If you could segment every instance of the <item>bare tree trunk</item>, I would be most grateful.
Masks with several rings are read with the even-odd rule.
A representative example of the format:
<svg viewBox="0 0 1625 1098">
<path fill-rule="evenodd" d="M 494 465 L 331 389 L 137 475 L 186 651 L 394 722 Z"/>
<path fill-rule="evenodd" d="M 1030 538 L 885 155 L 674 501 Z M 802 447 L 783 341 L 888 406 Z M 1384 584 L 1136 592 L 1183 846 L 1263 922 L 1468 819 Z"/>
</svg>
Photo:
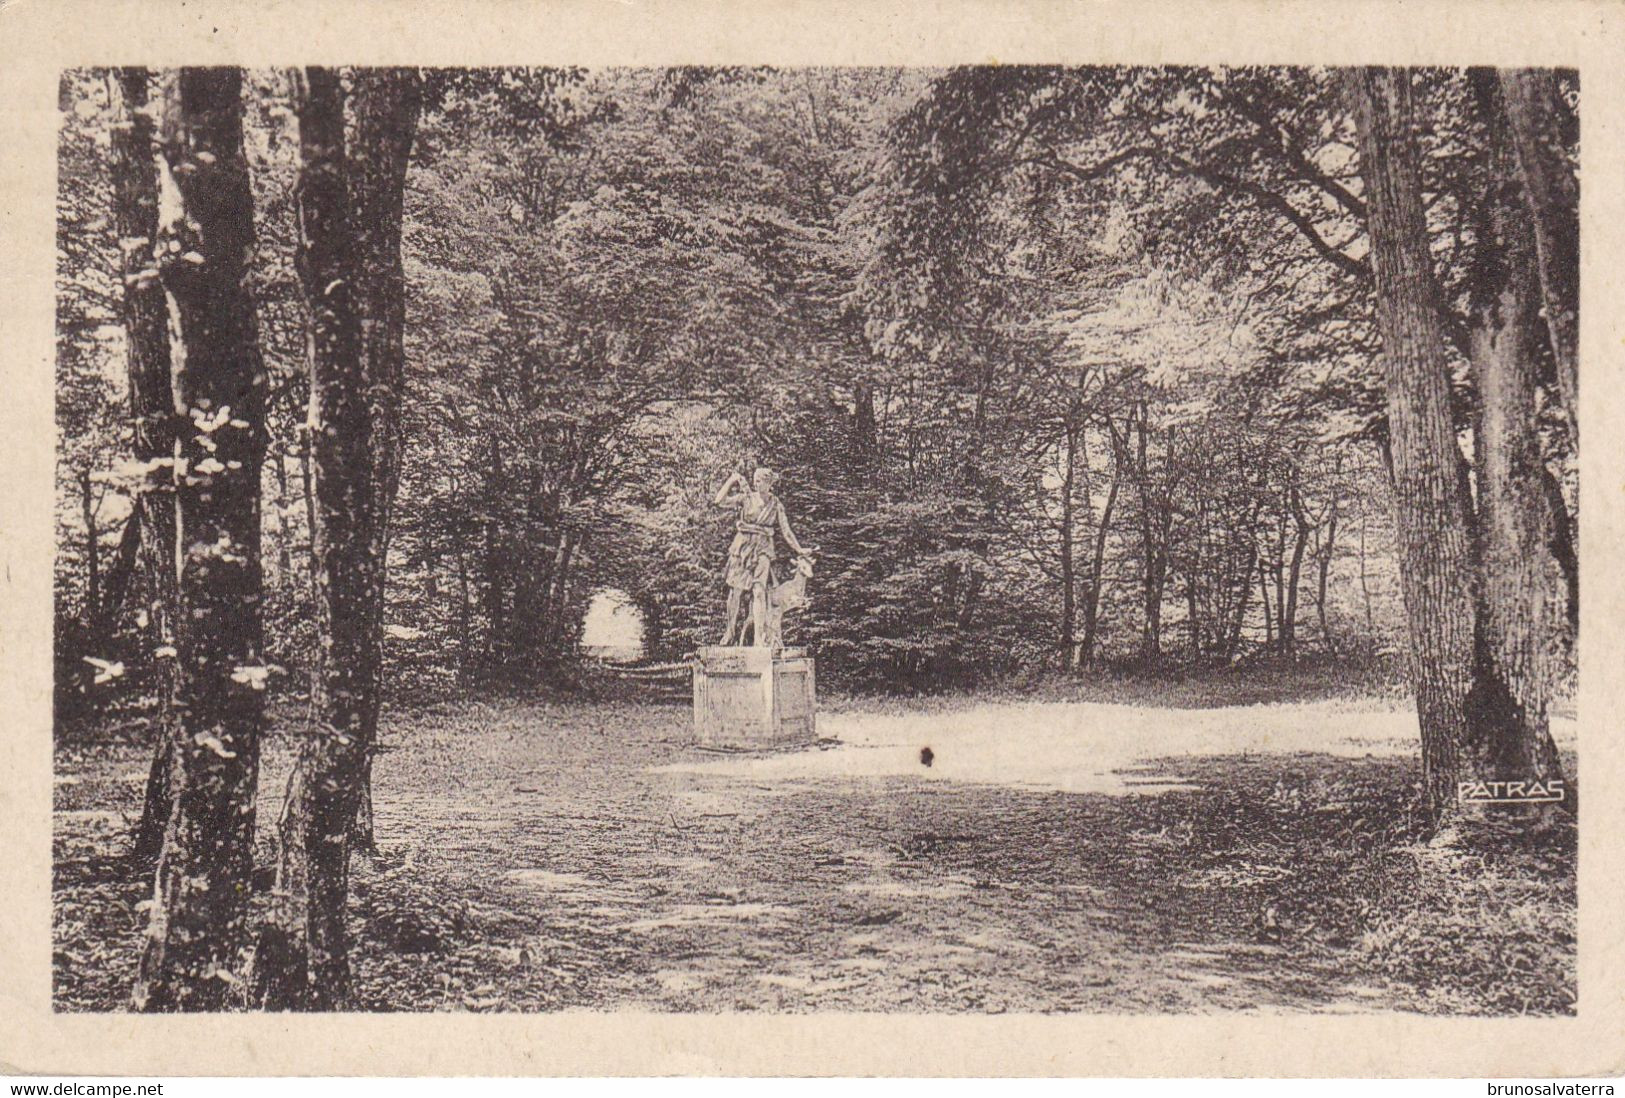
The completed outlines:
<svg viewBox="0 0 1625 1098">
<path fill-rule="evenodd" d="M 367 392 L 375 437 L 371 488 L 376 522 L 370 551 L 377 561 L 377 589 L 371 601 L 372 629 L 381 637 L 388 576 L 388 558 L 394 504 L 399 482 L 403 432 L 400 411 L 404 384 L 405 278 L 401 244 L 406 178 L 422 107 L 422 82 L 418 70 L 405 68 L 363 68 L 353 72 L 356 155 L 351 166 L 352 195 L 357 228 Z M 375 669 L 366 722 L 374 730 L 364 764 L 361 803 L 354 839 L 361 849 L 374 848 L 371 774 L 377 724 L 383 696 L 381 661 Z"/>
<path fill-rule="evenodd" d="M 1097 635 L 1104 561 L 1106 546 L 1120 482 L 1120 467 L 1115 458 L 1107 497 L 1097 524 L 1090 571 L 1090 578 L 1084 609 L 1084 635 L 1080 656 L 1083 663 L 1089 663 L 1093 661 Z"/>
<path fill-rule="evenodd" d="M 1236 589 L 1233 613 L 1223 651 L 1223 659 L 1226 664 L 1233 662 L 1239 649 L 1241 633 L 1249 606 L 1252 586 L 1252 577 L 1258 563 L 1257 539 L 1252 536 L 1245 566 L 1241 569 L 1234 584 Z M 1268 613 L 1267 606 L 1264 611 L 1267 625 Z"/>
<path fill-rule="evenodd" d="M 1549 69 L 1500 69 L 1498 81 L 1524 204 L 1530 216 L 1546 330 L 1557 371 L 1558 388 L 1574 448 L 1578 450 L 1578 419 L 1577 362 L 1579 262 L 1578 180 L 1566 152 L 1561 123 L 1562 107 L 1555 73 Z"/>
<path fill-rule="evenodd" d="M 1269 594 L 1267 566 L 1261 558 L 1258 562 L 1258 572 L 1261 608 L 1266 633 L 1265 646 L 1265 652 L 1273 651 L 1275 645 L 1274 621 L 1272 618 Z"/>
<path fill-rule="evenodd" d="M 1154 501 L 1150 484 L 1149 439 L 1145 403 L 1141 402 L 1137 428 L 1137 444 L 1138 460 L 1137 479 L 1140 501 L 1143 561 L 1142 588 L 1142 630 L 1140 658 L 1143 663 L 1154 664 L 1161 658 L 1161 607 L 1166 576 L 1167 548 L 1161 525 L 1161 500 Z"/>
<path fill-rule="evenodd" d="M 1376 646 L 1376 634 L 1374 622 L 1374 609 L 1369 585 L 1366 548 L 1368 529 L 1368 516 L 1362 512 L 1359 548 L 1359 580 L 1362 596 L 1368 646 L 1369 650 L 1374 653 Z"/>
<path fill-rule="evenodd" d="M 1311 531 L 1296 478 L 1298 474 L 1294 470 L 1292 483 L 1289 489 L 1289 503 L 1294 524 L 1294 545 L 1287 578 L 1285 606 L 1281 623 L 1281 652 L 1287 659 L 1295 661 L 1297 656 L 1296 643 L 1296 628 L 1302 567 Z"/>
<path fill-rule="evenodd" d="M 1472 356 L 1479 383 L 1483 456 L 1479 471 L 1480 526 L 1476 548 L 1480 582 L 1475 684 L 1468 701 L 1489 776 L 1513 778 L 1559 776 L 1558 761 L 1547 723 L 1564 579 L 1550 548 L 1565 517 L 1550 510 L 1538 424 L 1537 351 L 1543 328 L 1535 279 L 1536 246 L 1519 194 L 1512 153 L 1498 105 L 1500 88 L 1485 71 L 1473 76 L 1490 121 L 1494 185 L 1486 200 L 1489 215 L 1474 274 Z"/>
<path fill-rule="evenodd" d="M 1415 142 L 1410 76 L 1404 70 L 1369 68 L 1351 74 L 1359 133 L 1359 150 L 1368 199 L 1372 261 L 1383 350 L 1394 504 L 1401 583 L 1410 635 L 1412 674 L 1421 731 L 1424 791 L 1430 813 L 1439 822 L 1455 812 L 1460 758 L 1471 738 L 1466 703 L 1472 672 L 1474 620 L 1470 550 L 1471 516 L 1457 476 L 1457 446 L 1444 353 L 1445 335 L 1432 299 L 1433 283 Z"/>
<path fill-rule="evenodd" d="M 101 638 L 97 632 L 102 619 L 101 604 L 99 550 L 99 533 L 96 522 L 95 505 L 89 467 L 81 470 L 78 478 L 81 492 L 81 518 L 85 528 L 86 601 L 84 619 L 89 641 L 93 649 L 99 648 Z"/>
<path fill-rule="evenodd" d="M 316 496 L 312 465 L 312 438 L 307 425 L 300 428 L 300 457 L 301 491 L 304 507 L 306 526 L 306 546 L 305 563 L 310 585 L 310 593 L 312 613 L 320 599 L 319 572 L 315 540 L 316 516 Z"/>
<path fill-rule="evenodd" d="M 1062 507 L 1059 531 L 1060 541 L 1061 616 L 1060 629 L 1061 670 L 1069 672 L 1076 668 L 1076 599 L 1074 567 L 1074 499 L 1078 442 L 1077 426 L 1069 424 L 1065 433 L 1064 470 L 1061 488 Z"/>
<path fill-rule="evenodd" d="M 1337 650 L 1328 622 L 1328 594 L 1329 574 L 1335 552 L 1336 536 L 1339 523 L 1339 502 L 1334 488 L 1325 522 L 1323 539 L 1317 547 L 1316 562 L 1316 611 L 1322 642 L 1327 654 L 1335 658 Z"/>
<path fill-rule="evenodd" d="M 403 180 L 405 149 L 388 125 L 402 85 L 370 71 L 356 75 L 356 147 L 346 156 L 344 94 L 337 70 L 310 67 L 298 87 L 301 146 L 299 269 L 311 317 L 312 460 L 317 503 L 313 533 L 319 570 L 318 619 L 321 653 L 315 692 L 316 729 L 303 745 L 288 788 L 282 823 L 278 915 L 262 939 L 255 993 L 268 1008 L 332 1009 L 348 1002 L 350 976 L 345 913 L 351 843 L 371 843 L 368 769 L 377 728 L 381 690 L 382 604 L 388 542 L 383 531 L 398 472 L 397 444 L 401 287 L 392 277 L 386 253 L 394 247 L 393 274 L 399 274 L 399 203 L 371 193 L 382 182 Z M 374 219 L 394 217 L 393 233 Z M 367 817 L 367 834 L 354 833 L 361 817 Z"/>
<path fill-rule="evenodd" d="M 185 68 L 168 79 L 163 134 L 165 184 L 179 199 L 174 218 L 162 226 L 160 264 L 179 347 L 174 369 L 177 403 L 193 420 L 175 444 L 178 571 L 174 641 L 177 652 L 173 739 L 177 760 L 169 819 L 156 875 L 155 899 L 133 996 L 136 1010 L 219 1010 L 226 1002 L 246 937 L 265 666 L 262 644 L 259 479 L 265 447 L 264 408 L 266 387 L 246 266 L 254 241 L 252 195 L 242 142 L 241 74 L 236 68 Z"/>
<path fill-rule="evenodd" d="M 370 485 L 373 433 L 361 352 L 361 328 L 356 305 L 355 248 L 344 143 L 344 97 L 338 71 L 312 67 L 296 80 L 302 163 L 297 192 L 299 233 L 297 264 L 310 315 L 311 459 L 316 505 L 312 535 L 316 565 L 318 659 L 313 684 L 313 720 L 289 780 L 281 822 L 276 908 L 256 951 L 255 999 L 269 1009 L 322 1009 L 343 1004 L 349 987 L 348 942 L 343 913 L 347 896 L 350 830 L 357 810 L 362 770 L 371 732 L 365 721 L 370 690 L 374 689 L 380 637 L 372 625 L 369 600 L 377 585 L 378 562 L 370 553 L 376 519 Z"/>
<path fill-rule="evenodd" d="M 1411 641 L 1413 683 L 1417 696 L 1427 805 L 1436 823 L 1445 824 L 1467 810 L 1458 797 L 1458 781 L 1542 779 L 1553 774 L 1549 735 L 1525 705 L 1535 699 L 1527 682 L 1506 681 L 1515 646 L 1540 643 L 1527 633 L 1529 613 L 1509 605 L 1530 582 L 1504 559 L 1524 537 L 1521 502 L 1522 434 L 1533 428 L 1533 416 L 1520 370 L 1523 304 L 1519 302 L 1521 269 L 1509 263 L 1502 272 L 1477 271 L 1472 340 L 1484 406 L 1479 483 L 1485 502 L 1484 525 L 1475 544 L 1475 518 L 1458 473 L 1459 453 L 1451 408 L 1442 320 L 1432 299 L 1432 271 L 1415 142 L 1410 77 L 1402 70 L 1371 68 L 1351 72 L 1362 172 L 1369 198 L 1371 251 L 1386 380 L 1389 440 L 1401 580 Z M 1504 264 L 1512 225 L 1499 211 L 1494 218 L 1502 241 L 1483 241 L 1482 253 Z M 1514 421 L 1528 409 L 1522 428 Z"/>
</svg>

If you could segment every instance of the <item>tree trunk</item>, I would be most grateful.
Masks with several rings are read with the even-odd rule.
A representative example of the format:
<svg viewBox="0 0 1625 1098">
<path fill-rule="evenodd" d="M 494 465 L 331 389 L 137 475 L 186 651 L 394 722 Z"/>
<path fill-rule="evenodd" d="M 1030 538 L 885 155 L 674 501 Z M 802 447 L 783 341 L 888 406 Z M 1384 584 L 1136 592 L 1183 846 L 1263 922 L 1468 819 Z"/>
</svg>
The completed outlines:
<svg viewBox="0 0 1625 1098">
<path fill-rule="evenodd" d="M 237 68 L 184 68 L 168 80 L 163 133 L 164 189 L 177 199 L 173 219 L 162 226 L 160 266 L 178 345 L 174 374 L 177 403 L 193 420 L 175 445 L 178 571 L 174 642 L 177 652 L 173 740 L 177 757 L 171 812 L 156 876 L 155 899 L 132 1000 L 138 1011 L 219 1010 L 227 1001 L 246 936 L 265 665 L 262 645 L 259 480 L 265 445 L 265 381 L 246 266 L 253 247 L 253 200 L 242 141 L 241 74 Z"/>
<path fill-rule="evenodd" d="M 177 407 L 172 385 L 168 306 L 154 256 L 159 233 L 158 184 L 154 122 L 149 107 L 149 74 L 143 67 L 118 70 L 125 115 L 111 137 L 115 224 L 120 243 L 123 286 L 121 313 L 126 335 L 126 362 L 133 429 L 132 452 L 136 461 L 153 464 L 154 470 L 137 495 L 131 521 L 139 521 L 139 556 L 147 619 L 144 641 L 152 654 L 172 645 L 176 598 L 176 521 L 173 468 L 160 477 L 158 461 L 174 462 Z M 133 836 L 131 857 L 144 864 L 155 861 L 161 850 L 171 799 L 174 661 L 154 655 L 152 661 L 160 702 L 142 814 Z"/>
<path fill-rule="evenodd" d="M 1084 635 L 1081 646 L 1080 659 L 1085 664 L 1092 662 L 1096 643 L 1105 551 L 1120 481 L 1120 467 L 1114 455 L 1113 471 L 1106 500 L 1096 528 L 1089 582 L 1084 609 Z"/>
<path fill-rule="evenodd" d="M 80 470 L 79 479 L 81 494 L 81 518 L 85 528 L 86 599 L 84 621 L 88 642 L 92 650 L 100 651 L 102 638 L 98 628 L 102 620 L 100 582 L 99 541 L 90 469 Z"/>
<path fill-rule="evenodd" d="M 351 842 L 368 793 L 367 771 L 379 713 L 384 565 L 383 504 L 388 493 L 379 487 L 387 433 L 375 418 L 384 401 L 374 389 L 368 345 L 380 320 L 362 311 L 368 300 L 361 274 L 372 260 L 362 245 L 361 204 L 352 197 L 351 170 L 380 154 L 377 132 L 358 129 L 355 156 L 346 158 L 344 94 L 336 69 L 307 68 L 297 94 L 302 161 L 298 195 L 299 225 L 298 268 L 309 308 L 313 472 L 317 503 L 314 536 L 319 574 L 317 612 L 320 656 L 314 691 L 316 725 L 304 743 L 288 788 L 282 821 L 277 914 L 262 937 L 255 995 L 272 1009 L 335 1009 L 348 1003 L 350 976 L 345 912 Z M 374 96 L 379 85 L 359 80 Z M 362 316 L 374 321 L 369 335 Z"/>
<path fill-rule="evenodd" d="M 1150 665 L 1158 662 L 1161 654 L 1161 607 L 1166 571 L 1166 543 L 1160 536 L 1159 500 L 1154 506 L 1150 478 L 1149 455 L 1149 431 L 1146 421 L 1146 405 L 1142 402 L 1137 426 L 1138 456 L 1137 480 L 1140 500 L 1143 561 L 1142 590 L 1143 623 L 1140 650 L 1140 662 Z"/>
<path fill-rule="evenodd" d="M 1223 660 L 1227 665 L 1234 660 L 1239 648 L 1241 633 L 1249 606 L 1252 586 L 1252 576 L 1258 564 L 1258 555 L 1256 537 L 1249 537 L 1249 549 L 1245 566 L 1240 570 L 1235 586 L 1234 607 L 1223 651 Z M 1264 611 L 1267 625 L 1268 612 L 1267 606 Z"/>
<path fill-rule="evenodd" d="M 1335 658 L 1336 646 L 1328 622 L 1328 596 L 1329 574 L 1335 553 L 1336 535 L 1339 522 L 1339 502 L 1334 488 L 1325 522 L 1325 530 L 1321 544 L 1317 546 L 1316 562 L 1316 613 L 1321 635 L 1321 640 L 1327 654 Z"/>
<path fill-rule="evenodd" d="M 1487 196 L 1488 222 L 1473 275 L 1471 350 L 1480 393 L 1482 456 L 1479 472 L 1479 535 L 1476 550 L 1480 584 L 1475 683 L 1468 701 L 1488 776 L 1512 779 L 1560 775 L 1548 723 L 1564 579 L 1551 550 L 1556 526 L 1566 519 L 1550 510 L 1539 434 L 1537 349 L 1542 335 L 1535 243 L 1518 190 L 1512 153 L 1501 123 L 1498 87 L 1482 70 L 1473 75 L 1490 121 L 1494 185 Z"/>
<path fill-rule="evenodd" d="M 1296 628 L 1302 567 L 1308 545 L 1311 529 L 1306 514 L 1294 471 L 1294 480 L 1289 490 L 1289 502 L 1294 525 L 1294 545 L 1287 578 L 1285 604 L 1281 620 L 1281 652 L 1289 660 L 1296 661 Z"/>
<path fill-rule="evenodd" d="M 377 560 L 377 588 L 371 598 L 371 628 L 381 639 L 388 574 L 387 564 L 394 504 L 399 482 L 402 443 L 401 403 L 404 384 L 405 279 L 401 245 L 406 176 L 422 106 L 421 75 L 412 68 L 361 68 L 352 73 L 355 152 L 350 167 L 351 196 L 356 220 L 366 389 L 374 435 L 371 481 L 372 506 L 376 519 L 369 553 Z M 373 678 L 365 721 L 371 731 L 361 793 L 363 807 L 354 839 L 363 850 L 374 847 L 371 776 L 377 724 L 383 696 L 381 660 L 371 671 Z"/>
<path fill-rule="evenodd" d="M 1460 455 L 1451 410 L 1441 317 L 1431 302 L 1432 270 L 1417 161 L 1410 80 L 1402 70 L 1368 68 L 1351 73 L 1361 161 L 1368 196 L 1372 265 L 1386 381 L 1389 443 L 1401 582 L 1411 643 L 1413 684 L 1417 696 L 1426 802 L 1436 824 L 1446 824 L 1466 809 L 1458 797 L 1458 781 L 1539 779 L 1551 773 L 1540 764 L 1546 747 L 1525 715 L 1515 713 L 1497 654 L 1520 637 L 1500 634 L 1508 619 L 1502 608 L 1480 615 L 1505 597 L 1504 578 L 1475 575 L 1474 517 L 1457 471 Z M 1482 327 L 1473 337 L 1484 409 L 1480 490 L 1486 497 L 1486 528 L 1476 553 L 1482 560 L 1499 559 L 1510 519 L 1488 500 L 1517 490 L 1509 483 L 1521 458 L 1507 449 L 1517 431 L 1509 420 L 1522 408 L 1521 384 L 1509 362 L 1514 354 L 1517 270 L 1504 277 L 1489 306 L 1480 292 L 1475 317 Z"/>
<path fill-rule="evenodd" d="M 1267 566 L 1260 556 L 1257 567 L 1261 604 L 1261 609 L 1266 633 L 1265 642 L 1265 653 L 1273 650 L 1275 646 L 1274 620 L 1271 615 L 1268 580 Z"/>
<path fill-rule="evenodd" d="M 1076 600 L 1074 566 L 1074 497 L 1078 440 L 1077 426 L 1069 425 L 1065 433 L 1064 470 L 1062 485 L 1062 508 L 1060 526 L 1061 617 L 1060 630 L 1061 670 L 1070 672 L 1075 669 L 1077 656 L 1075 637 L 1076 621 Z"/>
<path fill-rule="evenodd" d="M 315 606 L 320 601 L 319 578 L 319 564 L 317 559 L 315 539 L 316 515 L 316 496 L 312 465 L 312 437 L 307 425 L 300 425 L 300 459 L 301 491 L 304 507 L 306 527 L 306 544 L 305 563 L 310 585 L 311 613 L 315 614 Z"/>
<path fill-rule="evenodd" d="M 133 500 L 130 514 L 123 526 L 111 561 L 102 572 L 99 600 L 100 618 L 93 631 L 99 636 L 110 637 L 114 634 L 117 618 L 129 595 L 133 577 L 138 570 L 139 550 L 142 525 L 140 499 L 138 494 Z"/>
<path fill-rule="evenodd" d="M 1368 535 L 1368 517 L 1362 510 L 1361 531 L 1359 545 L 1359 569 L 1358 576 L 1362 595 L 1368 651 L 1375 654 L 1377 641 L 1374 619 L 1374 609 L 1369 585 L 1366 548 Z"/>
<path fill-rule="evenodd" d="M 1523 202 L 1529 215 L 1547 336 L 1557 370 L 1558 390 L 1571 434 L 1571 445 L 1578 450 L 1578 417 L 1577 362 L 1579 262 L 1578 181 L 1568 158 L 1560 120 L 1562 109 L 1555 73 L 1549 69 L 1500 69 L 1498 79 Z"/>
</svg>

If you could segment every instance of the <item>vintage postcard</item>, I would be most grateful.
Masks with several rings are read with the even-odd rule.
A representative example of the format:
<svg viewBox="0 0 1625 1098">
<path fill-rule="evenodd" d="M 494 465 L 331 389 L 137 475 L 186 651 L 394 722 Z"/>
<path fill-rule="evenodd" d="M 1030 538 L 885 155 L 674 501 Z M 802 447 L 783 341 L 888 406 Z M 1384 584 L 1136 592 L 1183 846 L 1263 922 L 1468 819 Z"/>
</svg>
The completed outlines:
<svg viewBox="0 0 1625 1098">
<path fill-rule="evenodd" d="M 1621 557 L 1625 8 L 1615 3 L 175 3 L 0 3 L 0 358 L 4 371 L 4 818 L 0 1062 L 13 1073 L 1605 1076 L 1625 1070 L 1622 928 Z"/>
</svg>

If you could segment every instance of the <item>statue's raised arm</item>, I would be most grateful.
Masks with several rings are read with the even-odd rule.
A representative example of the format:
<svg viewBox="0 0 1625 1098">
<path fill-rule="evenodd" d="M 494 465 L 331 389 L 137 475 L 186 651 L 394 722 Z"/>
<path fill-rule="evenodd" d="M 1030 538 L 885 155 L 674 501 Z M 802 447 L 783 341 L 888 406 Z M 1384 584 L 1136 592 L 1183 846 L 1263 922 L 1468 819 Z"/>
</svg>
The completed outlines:
<svg viewBox="0 0 1625 1098">
<path fill-rule="evenodd" d="M 733 471 L 714 495 L 713 504 L 719 506 L 726 506 L 733 502 L 741 493 L 733 492 L 736 487 L 743 489 L 746 483 L 744 476 L 739 471 Z"/>
</svg>

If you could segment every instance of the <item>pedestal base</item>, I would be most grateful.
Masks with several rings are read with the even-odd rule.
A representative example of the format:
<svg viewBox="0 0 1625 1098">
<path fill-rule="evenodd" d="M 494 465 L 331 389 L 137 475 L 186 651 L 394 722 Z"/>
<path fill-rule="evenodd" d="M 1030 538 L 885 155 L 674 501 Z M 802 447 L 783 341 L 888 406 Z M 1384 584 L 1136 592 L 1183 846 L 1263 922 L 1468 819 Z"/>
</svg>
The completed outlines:
<svg viewBox="0 0 1625 1098">
<path fill-rule="evenodd" d="M 768 648 L 701 646 L 693 675 L 694 736 L 697 746 L 718 750 L 766 750 L 808 746 L 816 741 L 814 660 L 801 649 L 772 650 Z"/>
</svg>

